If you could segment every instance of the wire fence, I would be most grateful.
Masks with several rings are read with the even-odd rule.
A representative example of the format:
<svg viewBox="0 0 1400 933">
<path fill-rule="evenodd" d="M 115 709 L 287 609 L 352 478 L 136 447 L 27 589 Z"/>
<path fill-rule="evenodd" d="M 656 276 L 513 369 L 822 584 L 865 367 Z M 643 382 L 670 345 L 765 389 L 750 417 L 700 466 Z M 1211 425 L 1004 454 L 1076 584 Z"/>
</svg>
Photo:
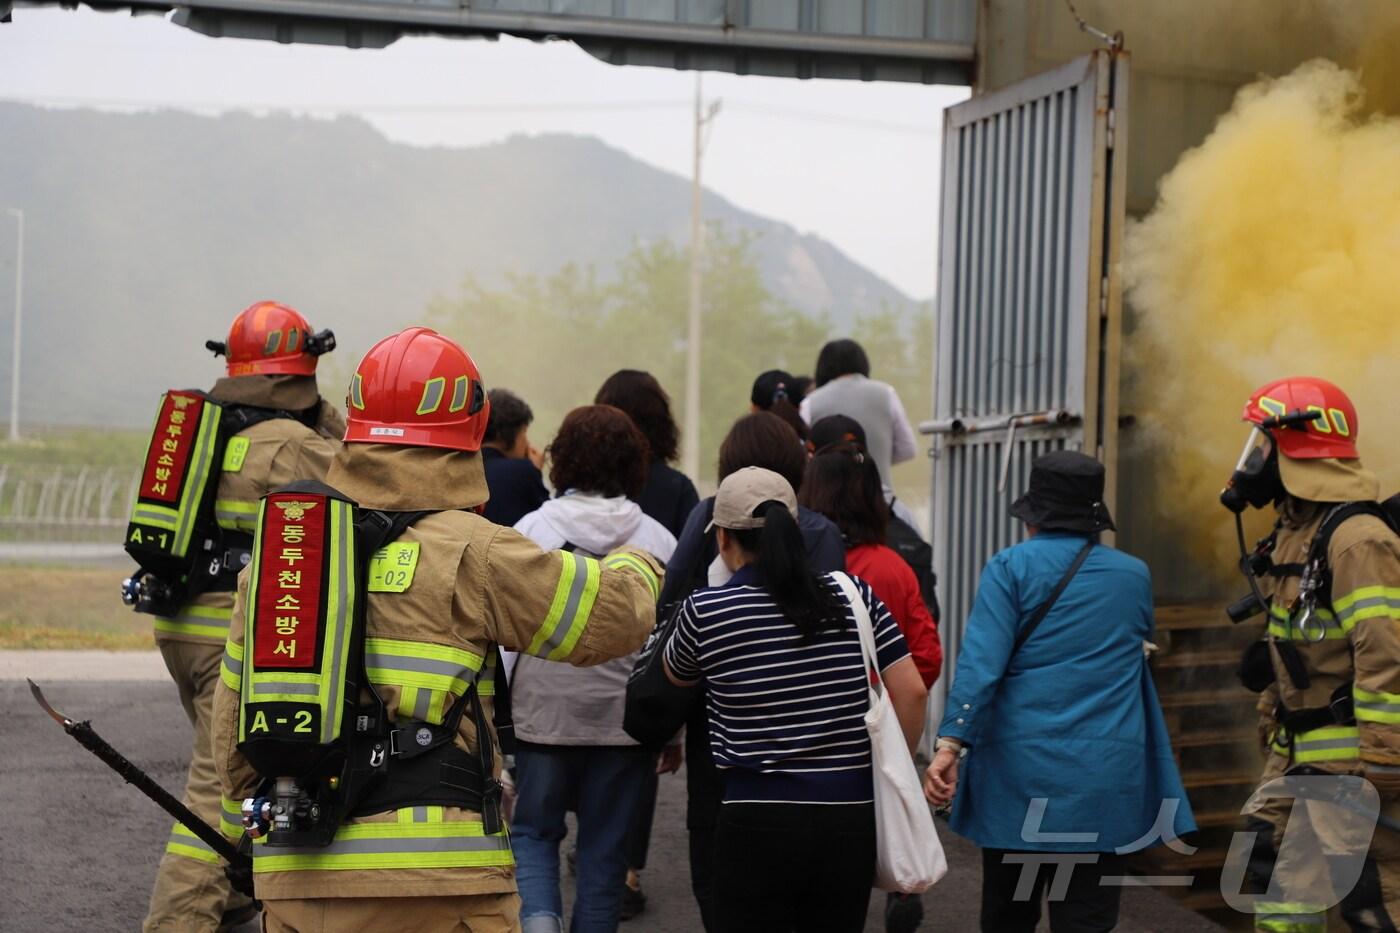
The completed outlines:
<svg viewBox="0 0 1400 933">
<path fill-rule="evenodd" d="M 118 550 L 139 480 L 139 473 L 128 468 L 38 464 L 0 464 L 0 542 L 27 544 L 109 544 Z"/>
</svg>

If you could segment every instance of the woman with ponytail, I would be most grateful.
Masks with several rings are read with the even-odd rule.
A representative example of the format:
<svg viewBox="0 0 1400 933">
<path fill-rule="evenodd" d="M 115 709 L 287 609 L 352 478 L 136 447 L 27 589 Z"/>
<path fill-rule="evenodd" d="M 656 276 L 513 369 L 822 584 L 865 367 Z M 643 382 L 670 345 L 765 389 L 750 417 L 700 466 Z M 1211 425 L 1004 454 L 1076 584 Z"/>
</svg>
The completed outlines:
<svg viewBox="0 0 1400 933">
<path fill-rule="evenodd" d="M 712 750 L 723 780 L 723 798 L 715 840 L 714 929 L 720 933 L 790 929 L 857 933 L 863 929 L 874 875 L 876 844 L 870 745 L 865 723 L 867 678 L 853 612 L 831 576 L 810 568 L 797 521 L 797 500 L 791 485 L 773 471 L 750 467 L 731 474 L 719 486 L 712 513 L 721 559 L 733 575 L 725 586 L 696 590 L 682 606 L 664 653 L 667 676 L 679 686 L 704 681 Z M 856 584 L 874 627 L 878 669 L 912 750 L 923 730 L 926 690 L 892 615 L 864 583 Z"/>
</svg>

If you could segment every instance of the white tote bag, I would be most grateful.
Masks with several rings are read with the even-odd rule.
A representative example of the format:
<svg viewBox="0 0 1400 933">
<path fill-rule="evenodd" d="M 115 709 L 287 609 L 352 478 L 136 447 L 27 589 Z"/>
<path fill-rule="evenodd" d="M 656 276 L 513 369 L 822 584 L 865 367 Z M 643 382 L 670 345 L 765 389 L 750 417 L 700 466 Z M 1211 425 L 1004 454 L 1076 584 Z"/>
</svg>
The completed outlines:
<svg viewBox="0 0 1400 933">
<path fill-rule="evenodd" d="M 881 680 L 872 685 L 868 672 L 880 673 L 870 613 L 851 578 L 842 572 L 834 575 L 855 615 L 865 667 L 870 706 L 865 717 L 871 744 L 877 848 L 876 887 L 890 892 L 921 893 L 947 873 L 946 857 L 935 827 L 933 816 L 922 792 L 919 777 L 895 711 Z"/>
</svg>

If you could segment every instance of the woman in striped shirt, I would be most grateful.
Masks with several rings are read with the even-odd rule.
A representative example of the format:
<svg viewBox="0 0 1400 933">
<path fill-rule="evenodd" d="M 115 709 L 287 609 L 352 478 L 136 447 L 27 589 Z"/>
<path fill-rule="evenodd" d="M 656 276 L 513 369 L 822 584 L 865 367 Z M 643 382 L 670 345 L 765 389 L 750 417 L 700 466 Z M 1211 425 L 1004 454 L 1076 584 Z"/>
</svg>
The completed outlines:
<svg viewBox="0 0 1400 933">
<path fill-rule="evenodd" d="M 853 612 L 830 577 L 810 571 L 796 521 L 796 497 L 788 482 L 769 470 L 747 468 L 727 476 L 716 495 L 713 520 L 723 561 L 734 575 L 726 586 L 697 591 L 684 604 L 664 653 L 668 677 L 681 686 L 705 680 L 712 749 L 726 787 L 716 840 L 715 906 L 718 931 L 858 931 L 863 929 L 874 873 L 876 848 L 870 744 L 863 718 L 867 708 L 866 677 Z M 866 584 L 856 583 L 874 626 L 878 668 L 912 750 L 922 731 L 926 690 L 895 622 Z"/>
</svg>

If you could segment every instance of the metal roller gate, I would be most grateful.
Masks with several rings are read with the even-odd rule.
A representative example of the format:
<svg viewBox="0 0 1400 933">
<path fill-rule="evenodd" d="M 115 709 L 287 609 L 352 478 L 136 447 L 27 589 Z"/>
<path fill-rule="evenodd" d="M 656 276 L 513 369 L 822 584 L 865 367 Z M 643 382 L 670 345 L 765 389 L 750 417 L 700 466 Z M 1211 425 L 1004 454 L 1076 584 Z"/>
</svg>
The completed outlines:
<svg viewBox="0 0 1400 933">
<path fill-rule="evenodd" d="M 1126 137 L 1127 55 L 1104 50 L 1028 80 L 948 109 L 945 117 L 934 419 L 919 428 L 933 439 L 932 544 L 939 583 L 946 674 L 935 689 L 925 744 L 929 746 L 943 706 L 980 569 L 991 555 L 1021 539 L 1022 529 L 1006 510 L 1025 487 L 1032 460 L 1041 453 L 1064 447 L 1100 455 L 1107 467 L 1110 508 L 1115 484 L 1120 289 L 1116 270 L 1122 229 L 1125 158 L 1115 151 Z"/>
</svg>

